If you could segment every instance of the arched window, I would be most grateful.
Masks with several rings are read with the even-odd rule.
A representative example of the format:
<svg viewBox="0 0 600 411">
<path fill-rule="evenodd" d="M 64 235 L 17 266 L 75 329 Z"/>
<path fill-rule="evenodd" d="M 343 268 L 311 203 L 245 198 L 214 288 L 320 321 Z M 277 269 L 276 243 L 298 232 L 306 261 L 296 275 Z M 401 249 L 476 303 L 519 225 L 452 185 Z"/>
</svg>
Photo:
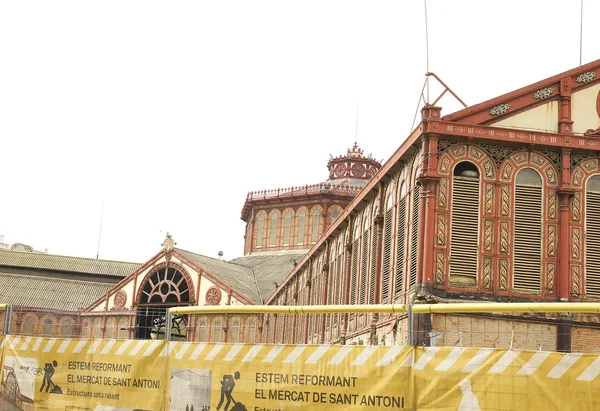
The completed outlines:
<svg viewBox="0 0 600 411">
<path fill-rule="evenodd" d="M 405 254 L 405 244 L 407 228 L 406 224 L 407 194 L 406 184 L 403 182 L 400 189 L 400 200 L 398 204 L 397 232 L 396 257 L 396 270 L 395 293 L 396 297 L 402 294 L 404 282 L 404 263 L 406 255 Z"/>
<path fill-rule="evenodd" d="M 43 336 L 52 336 L 53 332 L 52 334 L 53 323 L 51 319 L 45 319 L 43 323 Z"/>
<path fill-rule="evenodd" d="M 320 213 L 318 209 L 315 209 L 313 213 L 313 217 L 311 233 L 311 241 L 313 244 L 316 243 L 319 237 L 320 217 Z"/>
<path fill-rule="evenodd" d="M 264 222 L 264 215 L 259 215 L 258 217 L 257 230 L 257 234 L 256 247 L 259 248 L 263 246 L 263 242 Z"/>
<path fill-rule="evenodd" d="M 222 340 L 222 325 L 220 321 L 215 321 L 213 327 L 213 342 L 221 342 Z"/>
<path fill-rule="evenodd" d="M 368 251 L 369 231 L 370 225 L 370 221 L 368 215 L 365 218 L 363 226 L 364 226 L 364 231 L 362 237 L 362 241 L 360 264 L 360 271 L 359 304 L 365 304 L 366 302 L 367 285 Z"/>
<path fill-rule="evenodd" d="M 588 181 L 586 187 L 585 224 L 585 231 L 584 235 L 585 241 L 585 293 L 586 297 L 600 298 L 600 175 L 594 175 Z"/>
<path fill-rule="evenodd" d="M 127 324 L 125 321 L 121 321 L 119 325 L 119 333 L 118 338 L 121 339 L 126 339 L 127 337 Z"/>
<path fill-rule="evenodd" d="M 186 279 L 183 273 L 179 271 L 175 266 L 167 265 L 157 269 L 148 275 L 142 285 L 140 300 L 140 304 L 171 303 L 175 304 L 189 302 L 190 300 L 190 293 Z"/>
<path fill-rule="evenodd" d="M 71 321 L 67 320 L 62 323 L 61 332 L 61 336 L 64 337 L 71 337 L 72 335 L 72 325 Z"/>
<path fill-rule="evenodd" d="M 300 245 L 304 244 L 305 231 L 306 221 L 306 215 L 305 211 L 300 211 L 298 215 L 298 237 L 297 244 Z"/>
<path fill-rule="evenodd" d="M 381 290 L 381 303 L 387 303 L 390 295 L 389 291 L 391 274 L 390 272 L 392 263 L 391 259 L 392 255 L 391 243 L 392 237 L 393 209 L 392 206 L 393 198 L 390 194 L 386 203 L 386 210 L 384 215 L 383 238 L 383 256 Z M 375 242 L 372 247 L 376 248 Z M 374 239 L 376 239 L 376 235 L 374 235 Z"/>
<path fill-rule="evenodd" d="M 515 292 L 534 293 L 541 294 L 541 281 L 542 227 L 542 179 L 538 172 L 531 168 L 523 168 L 516 174 L 515 196 L 514 241 L 513 286 Z"/>
<path fill-rule="evenodd" d="M 240 324 L 237 320 L 232 323 L 230 336 L 229 341 L 229 342 L 234 343 L 238 343 L 239 341 L 239 334 Z"/>
<path fill-rule="evenodd" d="M 198 342 L 205 342 L 207 341 L 206 334 L 207 325 L 205 321 L 201 321 L 199 324 L 198 329 Z"/>
<path fill-rule="evenodd" d="M 358 287 L 359 259 L 359 253 L 360 225 L 360 221 L 357 217 L 354 221 L 355 225 L 354 234 L 352 244 L 351 264 L 350 293 L 350 304 L 353 305 L 357 303 L 356 298 L 356 291 Z M 349 317 L 352 319 L 354 318 L 354 313 L 350 313 Z"/>
<path fill-rule="evenodd" d="M 90 323 L 87 321 L 86 320 L 83 324 L 81 335 L 82 338 L 87 338 L 89 337 L 90 329 Z"/>
<path fill-rule="evenodd" d="M 277 241 L 278 219 L 278 215 L 277 213 L 273 213 L 271 217 L 271 222 L 269 240 L 269 245 L 271 246 L 275 246 L 277 245 Z"/>
<path fill-rule="evenodd" d="M 256 342 L 256 325 L 255 321 L 250 321 L 248 325 L 248 335 L 247 342 L 252 344 Z"/>
<path fill-rule="evenodd" d="M 454 169 L 452 185 L 452 198 L 450 252 L 450 281 L 469 287 L 475 287 L 477 278 L 478 256 L 480 188 L 480 174 L 478 168 L 472 162 L 464 161 L 457 164 Z"/>
<path fill-rule="evenodd" d="M 114 338 L 114 331 L 115 325 L 114 321 L 110 321 L 107 325 L 105 336 L 105 338 L 112 339 Z"/>
<path fill-rule="evenodd" d="M 336 221 L 339 216 L 339 210 L 335 209 L 332 212 L 332 224 Z"/>
<path fill-rule="evenodd" d="M 33 317 L 27 317 L 24 324 L 23 331 L 24 334 L 30 336 L 34 334 L 34 329 L 35 321 Z"/>
<path fill-rule="evenodd" d="M 96 322 L 93 327 L 93 338 L 102 338 L 102 326 L 100 322 Z"/>
<path fill-rule="evenodd" d="M 286 246 L 290 244 L 291 228 L 291 221 L 292 215 L 291 217 L 291 212 L 287 212 L 285 215 L 284 220 L 284 245 L 287 245 Z"/>
</svg>

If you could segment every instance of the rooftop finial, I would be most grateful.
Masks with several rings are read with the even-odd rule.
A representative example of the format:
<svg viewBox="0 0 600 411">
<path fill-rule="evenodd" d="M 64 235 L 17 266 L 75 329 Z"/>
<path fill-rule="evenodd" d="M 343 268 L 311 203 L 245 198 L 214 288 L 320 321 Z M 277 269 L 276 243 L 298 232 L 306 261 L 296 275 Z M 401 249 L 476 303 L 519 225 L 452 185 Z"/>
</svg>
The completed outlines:
<svg viewBox="0 0 600 411">
<path fill-rule="evenodd" d="M 356 125 L 355 130 L 355 138 L 354 147 L 357 147 L 357 142 L 358 124 L 359 106 L 357 103 Z"/>
<path fill-rule="evenodd" d="M 169 232 L 167 232 L 166 237 L 162 244 L 163 249 L 165 252 L 169 252 L 172 251 L 172 250 L 176 244 L 174 240 Z"/>
</svg>

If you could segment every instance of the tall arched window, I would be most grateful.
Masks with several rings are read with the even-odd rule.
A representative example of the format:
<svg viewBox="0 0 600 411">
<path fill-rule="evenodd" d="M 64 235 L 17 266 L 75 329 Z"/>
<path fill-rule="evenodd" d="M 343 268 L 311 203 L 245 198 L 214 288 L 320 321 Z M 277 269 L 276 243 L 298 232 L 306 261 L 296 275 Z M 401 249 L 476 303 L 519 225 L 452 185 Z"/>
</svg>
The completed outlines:
<svg viewBox="0 0 600 411">
<path fill-rule="evenodd" d="M 331 219 L 332 224 L 336 221 L 339 216 L 339 210 L 335 209 L 332 212 L 332 221 Z"/>
<path fill-rule="evenodd" d="M 121 339 L 126 339 L 127 337 L 127 323 L 124 321 L 122 321 L 119 325 L 119 331 L 118 338 Z"/>
<path fill-rule="evenodd" d="M 205 321 L 201 321 L 199 324 L 198 329 L 198 342 L 205 342 L 207 341 L 206 334 L 207 325 Z"/>
<path fill-rule="evenodd" d="M 386 203 L 386 210 L 384 216 L 384 225 L 383 229 L 384 233 L 383 238 L 383 260 L 381 290 L 381 303 L 387 303 L 389 297 L 391 258 L 392 253 L 391 250 L 392 229 L 393 209 L 393 198 L 390 194 Z"/>
<path fill-rule="evenodd" d="M 311 239 L 312 243 L 316 243 L 319 237 L 320 217 L 320 213 L 318 209 L 315 209 L 313 213 L 313 217 L 311 233 Z"/>
<path fill-rule="evenodd" d="M 29 336 L 33 335 L 34 331 L 34 329 L 35 321 L 33 317 L 27 317 L 23 328 L 23 332 L 24 334 Z"/>
<path fill-rule="evenodd" d="M 450 242 L 450 281 L 472 287 L 476 286 L 478 262 L 480 186 L 480 174 L 478 169 L 472 162 L 464 161 L 457 164 L 454 169 L 452 187 L 451 235 Z"/>
<path fill-rule="evenodd" d="M 585 293 L 586 297 L 600 298 L 600 175 L 594 175 L 588 180 L 586 188 L 585 225 L 585 231 L 584 235 L 585 241 Z"/>
<path fill-rule="evenodd" d="M 291 230 L 291 220 L 292 216 L 290 211 L 285 214 L 284 221 L 284 245 L 288 245 L 290 244 Z"/>
<path fill-rule="evenodd" d="M 112 339 L 114 338 L 114 331 L 115 325 L 114 321 L 110 321 L 107 325 L 105 338 Z"/>
<path fill-rule="evenodd" d="M 416 283 L 417 270 L 418 250 L 419 220 L 420 191 L 420 186 L 415 183 L 412 195 L 412 222 L 411 226 L 410 249 L 410 276 L 409 287 L 413 287 Z"/>
<path fill-rule="evenodd" d="M 534 293 L 541 294 L 542 217 L 542 180 L 540 174 L 532 168 L 523 168 L 516 174 L 515 196 L 514 243 L 513 286 L 516 292 Z"/>
<path fill-rule="evenodd" d="M 215 321 L 213 327 L 213 342 L 221 342 L 222 340 L 222 325 L 220 321 Z"/>
<path fill-rule="evenodd" d="M 82 338 L 89 338 L 90 330 L 90 323 L 87 321 L 86 320 L 83 324 L 81 335 Z"/>
<path fill-rule="evenodd" d="M 406 214 L 407 202 L 406 193 L 407 195 L 406 183 L 402 182 L 399 195 L 400 199 L 398 206 L 397 231 L 396 258 L 396 269 L 395 292 L 396 297 L 402 294 L 404 282 L 404 275 L 405 247 L 406 233 L 407 229 L 406 222 Z"/>
<path fill-rule="evenodd" d="M 359 250 L 360 226 L 360 220 L 355 219 L 356 226 L 354 232 L 354 236 L 352 244 L 351 267 L 350 296 L 350 304 L 352 305 L 356 304 L 356 291 L 358 287 L 358 277 L 359 269 L 358 265 L 359 259 Z M 352 319 L 354 318 L 354 313 L 350 313 L 349 317 Z"/>
<path fill-rule="evenodd" d="M 300 245 L 304 244 L 305 231 L 306 219 L 306 215 L 305 211 L 300 211 L 298 214 L 298 225 L 297 244 Z"/>
<path fill-rule="evenodd" d="M 278 218 L 278 214 L 274 213 L 271 218 L 270 232 L 269 239 L 269 245 L 274 247 L 277 243 Z"/>
<path fill-rule="evenodd" d="M 71 337 L 72 335 L 72 325 L 71 321 L 67 320 L 62 323 L 61 332 L 61 336 L 64 337 Z"/>
<path fill-rule="evenodd" d="M 359 304 L 366 304 L 367 280 L 368 246 L 369 235 L 370 221 L 367 215 L 363 224 L 363 231 L 361 245 L 360 272 Z"/>
<path fill-rule="evenodd" d="M 102 338 L 102 326 L 100 322 L 96 322 L 93 327 L 93 338 Z"/>
<path fill-rule="evenodd" d="M 250 343 L 255 343 L 256 337 L 256 325 L 255 321 L 250 321 L 248 325 L 248 335 L 247 342 Z"/>
<path fill-rule="evenodd" d="M 51 319 L 45 319 L 43 323 L 43 335 L 46 336 L 52 336 L 52 333 L 53 323 Z"/>
<path fill-rule="evenodd" d="M 239 341 L 239 336 L 240 324 L 237 320 L 232 323 L 230 336 L 229 341 L 229 342 L 234 343 L 238 343 Z"/>
<path fill-rule="evenodd" d="M 259 248 L 263 246 L 263 241 L 264 221 L 264 215 L 259 215 L 258 217 L 257 230 L 257 234 L 256 247 Z"/>
</svg>

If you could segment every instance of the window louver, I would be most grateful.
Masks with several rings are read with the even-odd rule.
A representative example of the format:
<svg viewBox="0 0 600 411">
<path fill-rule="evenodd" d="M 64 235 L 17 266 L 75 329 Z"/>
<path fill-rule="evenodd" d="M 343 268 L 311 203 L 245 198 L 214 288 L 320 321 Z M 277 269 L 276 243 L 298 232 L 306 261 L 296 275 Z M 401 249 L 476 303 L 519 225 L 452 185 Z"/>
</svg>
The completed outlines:
<svg viewBox="0 0 600 411">
<path fill-rule="evenodd" d="M 413 191 L 412 205 L 413 209 L 413 218 L 411 230 L 411 246 L 410 277 L 410 288 L 416 284 L 418 252 L 417 248 L 418 242 L 419 214 L 419 209 L 420 187 L 416 185 Z"/>
<path fill-rule="evenodd" d="M 340 304 L 340 298 L 343 298 L 344 293 L 343 289 L 345 285 L 344 276 L 342 270 L 342 261 L 345 255 L 341 253 L 336 262 L 337 264 L 336 271 L 337 269 L 336 283 L 336 287 L 335 304 Z M 334 325 L 337 325 L 338 321 L 339 314 L 335 312 L 334 317 Z"/>
<path fill-rule="evenodd" d="M 389 295 L 390 270 L 391 256 L 391 239 L 392 217 L 392 209 L 389 209 L 385 215 L 384 231 L 383 252 L 383 266 L 381 303 L 387 303 Z"/>
<path fill-rule="evenodd" d="M 358 249 L 359 244 L 358 239 L 354 241 L 352 249 L 352 263 L 351 270 L 350 295 L 350 304 L 355 306 L 356 302 L 357 275 L 358 273 L 358 254 L 359 250 Z M 354 313 L 350 313 L 350 319 L 354 319 Z"/>
<path fill-rule="evenodd" d="M 585 256 L 586 260 L 585 283 L 586 296 L 600 298 L 600 193 L 588 191 L 586 194 L 586 216 L 585 239 Z"/>
<path fill-rule="evenodd" d="M 399 206 L 398 217 L 397 240 L 396 270 L 396 282 L 395 291 L 396 297 L 402 293 L 403 287 L 403 279 L 404 263 L 405 253 L 406 211 L 406 197 L 400 200 Z"/>
<path fill-rule="evenodd" d="M 376 270 L 377 253 L 378 231 L 377 226 L 373 226 L 373 239 L 371 249 L 371 268 L 370 283 L 370 287 L 369 304 L 375 304 L 375 286 L 377 273 Z"/>
<path fill-rule="evenodd" d="M 542 188 L 534 186 L 516 185 L 515 192 L 515 210 L 513 287 L 522 291 L 539 294 L 541 289 L 541 245 L 542 241 L 541 237 L 542 227 Z"/>
<path fill-rule="evenodd" d="M 367 274 L 368 241 L 368 240 L 368 231 L 363 233 L 362 242 L 361 264 L 360 279 L 360 297 L 359 304 L 365 304 L 366 300 Z"/>
<path fill-rule="evenodd" d="M 456 275 L 476 279 L 477 275 L 479 220 L 479 179 L 455 176 L 453 180 L 452 193 L 452 210 L 450 262 L 450 272 L 451 278 Z"/>
<path fill-rule="evenodd" d="M 336 265 L 335 266 L 336 261 L 334 260 L 329 264 L 328 287 L 328 293 L 327 304 L 334 304 L 334 291 L 336 280 L 337 274 L 335 269 Z M 332 314 L 328 314 L 326 318 L 326 327 L 329 328 Z"/>
</svg>

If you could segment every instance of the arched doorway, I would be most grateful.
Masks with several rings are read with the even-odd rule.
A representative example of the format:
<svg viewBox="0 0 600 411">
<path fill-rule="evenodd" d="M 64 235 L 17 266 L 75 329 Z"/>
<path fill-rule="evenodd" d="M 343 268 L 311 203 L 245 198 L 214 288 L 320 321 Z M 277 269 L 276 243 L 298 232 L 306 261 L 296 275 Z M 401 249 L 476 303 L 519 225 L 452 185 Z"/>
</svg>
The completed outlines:
<svg viewBox="0 0 600 411">
<path fill-rule="evenodd" d="M 166 318 L 167 310 L 172 307 L 190 305 L 194 303 L 193 284 L 189 275 L 184 268 L 174 263 L 169 262 L 162 264 L 148 273 L 140 285 L 136 298 L 137 306 L 136 339 L 164 339 L 166 330 Z M 171 326 L 171 340 L 178 341 L 186 341 L 187 316 L 173 316 Z"/>
</svg>

